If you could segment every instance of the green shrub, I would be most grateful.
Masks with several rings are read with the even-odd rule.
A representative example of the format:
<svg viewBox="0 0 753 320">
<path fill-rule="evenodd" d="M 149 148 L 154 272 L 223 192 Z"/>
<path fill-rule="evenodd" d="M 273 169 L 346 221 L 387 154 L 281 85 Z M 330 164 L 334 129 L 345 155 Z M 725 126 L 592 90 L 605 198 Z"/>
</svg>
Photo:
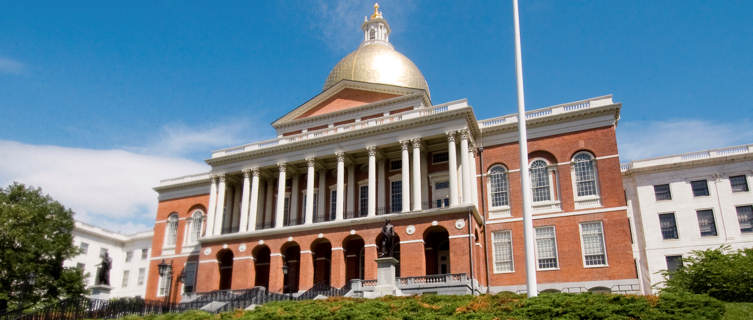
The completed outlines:
<svg viewBox="0 0 753 320">
<path fill-rule="evenodd" d="M 665 281 L 663 283 L 665 287 L 662 291 L 671 292 L 686 291 L 698 294 L 705 294 L 723 301 L 753 302 L 753 249 L 749 248 L 731 252 L 728 246 L 700 251 L 694 251 L 690 257 L 683 259 L 683 266 L 672 272 L 664 272 Z"/>
<path fill-rule="evenodd" d="M 656 306 L 657 310 L 666 315 L 668 319 L 701 320 L 709 319 L 710 320 L 721 319 L 725 312 L 725 307 L 722 302 L 706 295 L 694 294 L 686 292 L 669 292 L 662 293 Z"/>
</svg>

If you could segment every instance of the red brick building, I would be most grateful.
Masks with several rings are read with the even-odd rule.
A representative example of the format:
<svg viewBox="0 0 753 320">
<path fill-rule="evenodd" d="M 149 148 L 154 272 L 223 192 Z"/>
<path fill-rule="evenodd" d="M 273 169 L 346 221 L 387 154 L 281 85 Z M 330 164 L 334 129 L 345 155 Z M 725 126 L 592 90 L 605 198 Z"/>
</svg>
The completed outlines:
<svg viewBox="0 0 753 320">
<path fill-rule="evenodd" d="M 525 277 L 517 122 L 515 114 L 478 121 L 466 99 L 433 105 L 427 83 L 418 68 L 389 44 L 390 27 L 378 11 L 363 23 L 364 39 L 359 48 L 341 60 L 332 70 L 321 92 L 272 123 L 278 134 L 277 138 L 213 152 L 207 161 L 212 171 L 163 181 L 155 190 L 160 193 L 146 298 L 170 297 L 178 301 L 183 293 L 262 287 L 275 292 L 303 292 L 317 284 L 338 288 L 348 284 L 353 291 L 367 291 L 374 285 L 380 228 L 390 218 L 399 237 L 398 245 L 400 288 L 405 294 L 426 292 L 453 293 L 525 291 Z M 621 178 L 615 131 L 621 105 L 606 96 L 531 111 L 527 116 L 531 173 L 539 289 L 567 291 L 600 290 L 635 292 L 639 290 Z M 171 276 L 159 276 L 157 265 L 163 261 L 173 267 Z"/>
</svg>

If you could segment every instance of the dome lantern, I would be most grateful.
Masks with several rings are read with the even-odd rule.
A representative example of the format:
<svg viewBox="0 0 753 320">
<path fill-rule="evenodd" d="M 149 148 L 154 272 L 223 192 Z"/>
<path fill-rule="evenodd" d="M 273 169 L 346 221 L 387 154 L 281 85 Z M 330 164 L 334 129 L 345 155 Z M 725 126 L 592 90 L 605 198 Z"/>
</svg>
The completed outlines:
<svg viewBox="0 0 753 320">
<path fill-rule="evenodd" d="M 372 14 L 370 20 L 368 17 L 364 17 L 364 22 L 361 28 L 364 33 L 364 39 L 361 45 L 362 46 L 377 42 L 389 45 L 389 35 L 391 31 L 388 23 L 383 17 L 382 13 L 379 9 L 379 3 L 374 3 L 374 13 Z"/>
</svg>

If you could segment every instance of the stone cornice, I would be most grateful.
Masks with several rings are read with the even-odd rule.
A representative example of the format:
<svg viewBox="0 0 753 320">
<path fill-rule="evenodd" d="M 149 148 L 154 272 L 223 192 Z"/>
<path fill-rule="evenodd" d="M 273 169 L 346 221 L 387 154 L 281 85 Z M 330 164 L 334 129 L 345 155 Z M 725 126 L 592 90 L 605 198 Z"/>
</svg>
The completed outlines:
<svg viewBox="0 0 753 320">
<path fill-rule="evenodd" d="M 564 113 L 545 116 L 525 120 L 528 128 L 541 127 L 569 121 L 571 120 L 601 115 L 614 115 L 614 125 L 619 121 L 619 114 L 621 107 L 621 103 L 615 103 L 607 105 L 594 107 Z M 494 126 L 484 127 L 481 130 L 483 136 L 513 131 L 517 131 L 518 125 L 518 121 L 512 122 Z"/>
<path fill-rule="evenodd" d="M 721 149 L 710 150 L 648 159 L 632 161 L 621 165 L 622 175 L 626 177 L 633 176 L 645 173 L 650 173 L 681 169 L 705 166 L 720 165 L 732 162 L 753 161 L 753 145 L 745 145 L 743 146 L 737 146 Z M 711 153 L 720 153 L 717 155 L 711 155 Z M 705 155 L 709 155 L 702 157 L 699 155 Z"/>
</svg>

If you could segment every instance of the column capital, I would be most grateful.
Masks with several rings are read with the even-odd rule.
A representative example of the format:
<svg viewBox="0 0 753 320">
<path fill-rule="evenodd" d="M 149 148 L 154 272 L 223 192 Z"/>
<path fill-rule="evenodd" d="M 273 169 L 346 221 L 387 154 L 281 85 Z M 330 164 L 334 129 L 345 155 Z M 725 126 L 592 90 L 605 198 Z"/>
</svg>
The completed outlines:
<svg viewBox="0 0 753 320">
<path fill-rule="evenodd" d="M 250 176 L 252 169 L 250 168 L 245 168 L 241 170 L 244 178 L 248 178 Z"/>
<path fill-rule="evenodd" d="M 345 160 L 345 153 L 340 151 L 336 152 L 335 153 L 338 162 L 344 162 Z"/>
<path fill-rule="evenodd" d="M 371 157 L 372 156 L 376 156 L 377 153 L 377 149 L 375 145 L 369 145 L 371 146 L 367 146 L 366 149 L 368 151 L 368 155 Z"/>
<path fill-rule="evenodd" d="M 251 169 L 251 172 L 253 176 L 257 177 L 261 175 L 260 169 L 257 167 L 255 167 Z"/>
<path fill-rule="evenodd" d="M 458 130 L 458 132 L 460 135 L 461 139 L 469 139 L 470 133 L 468 129 L 466 128 Z"/>
<path fill-rule="evenodd" d="M 448 141 L 449 142 L 455 142 L 455 138 L 456 132 L 454 131 L 447 131 L 446 133 Z"/>
<path fill-rule="evenodd" d="M 225 182 L 226 178 L 226 177 L 225 173 L 220 173 L 216 175 L 218 176 L 216 177 L 218 177 L 220 182 Z"/>
<path fill-rule="evenodd" d="M 306 160 L 307 167 L 314 167 L 316 164 L 315 158 L 313 157 L 308 157 L 304 159 Z"/>
<path fill-rule="evenodd" d="M 287 169 L 287 165 L 286 162 L 278 162 L 277 165 L 279 169 L 279 171 L 285 173 Z"/>
<path fill-rule="evenodd" d="M 218 175 L 216 174 L 210 174 L 210 179 L 212 183 L 213 181 L 213 183 L 217 181 L 218 179 Z"/>
<path fill-rule="evenodd" d="M 422 147 L 421 138 L 417 137 L 415 138 L 413 138 L 410 140 L 412 145 L 414 149 L 419 149 Z"/>
<path fill-rule="evenodd" d="M 410 140 L 401 140 L 400 142 L 402 151 L 403 150 L 409 150 Z"/>
</svg>

